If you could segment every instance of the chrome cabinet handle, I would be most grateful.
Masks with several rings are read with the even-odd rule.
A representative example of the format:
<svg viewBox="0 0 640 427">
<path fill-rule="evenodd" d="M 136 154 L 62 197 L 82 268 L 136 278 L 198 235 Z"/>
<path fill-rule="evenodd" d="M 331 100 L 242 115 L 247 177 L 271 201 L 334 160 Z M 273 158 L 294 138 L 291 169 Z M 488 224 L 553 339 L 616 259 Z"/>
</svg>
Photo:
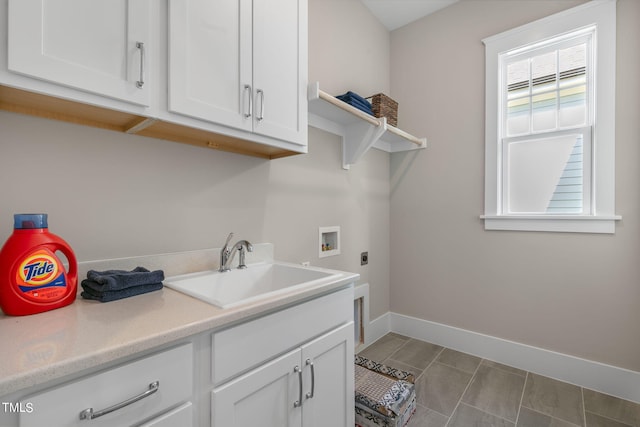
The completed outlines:
<svg viewBox="0 0 640 427">
<path fill-rule="evenodd" d="M 306 399 L 310 399 L 314 397 L 315 381 L 315 368 L 313 363 L 314 362 L 309 359 L 307 359 L 305 363 L 311 368 L 311 391 L 307 393 L 306 394 Z"/>
<path fill-rule="evenodd" d="M 80 412 L 79 416 L 80 420 L 91 420 L 108 414 L 123 408 L 149 396 L 155 393 L 159 390 L 159 381 L 156 381 L 148 385 L 148 390 L 138 395 L 112 406 L 105 409 L 94 412 L 93 408 L 88 408 Z"/>
<path fill-rule="evenodd" d="M 299 386 L 299 395 L 298 400 L 294 402 L 294 408 L 298 408 L 298 407 L 302 406 L 302 396 L 303 392 L 302 377 L 302 369 L 300 369 L 300 367 L 296 365 L 293 372 L 298 374 Z"/>
<path fill-rule="evenodd" d="M 142 89 L 145 83 L 144 80 L 144 70 L 145 54 L 145 50 L 144 43 L 142 42 L 136 42 L 136 46 L 140 51 L 140 78 L 136 83 L 136 87 L 140 89 Z"/>
<path fill-rule="evenodd" d="M 253 104 L 252 89 L 250 85 L 246 84 L 245 83 L 244 88 L 245 93 L 249 92 L 248 93 L 248 112 L 244 114 L 245 118 L 247 118 L 251 117 L 253 112 L 252 113 Z"/>
<path fill-rule="evenodd" d="M 257 91 L 257 96 L 259 96 L 261 101 L 260 104 L 260 113 L 258 117 L 257 118 L 258 121 L 262 121 L 264 119 L 265 99 L 265 95 L 263 90 L 259 89 Z"/>
</svg>

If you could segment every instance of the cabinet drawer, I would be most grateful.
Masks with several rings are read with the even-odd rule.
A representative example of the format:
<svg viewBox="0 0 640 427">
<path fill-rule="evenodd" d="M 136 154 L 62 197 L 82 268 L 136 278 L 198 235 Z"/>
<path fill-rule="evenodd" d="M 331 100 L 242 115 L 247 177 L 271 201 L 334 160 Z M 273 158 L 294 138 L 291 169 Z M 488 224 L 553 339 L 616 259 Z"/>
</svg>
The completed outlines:
<svg viewBox="0 0 640 427">
<path fill-rule="evenodd" d="M 19 427 L 39 427 L 45 425 L 62 427 L 71 426 L 87 426 L 89 421 L 80 419 L 80 413 L 91 408 L 95 415 L 100 411 L 112 407 L 151 390 L 149 385 L 157 381 L 159 385 L 156 391 L 139 400 L 112 412 L 91 420 L 90 426 L 111 426 L 132 425 L 190 399 L 192 393 L 193 373 L 193 353 L 192 344 L 186 344 L 58 387 L 22 399 L 22 405 L 30 404 L 33 409 L 30 413 L 20 413 Z"/>
<path fill-rule="evenodd" d="M 191 402 L 187 402 L 179 407 L 159 416 L 139 427 L 177 427 L 175 426 L 186 427 L 193 426 L 193 406 Z"/>
<path fill-rule="evenodd" d="M 212 380 L 215 386 L 219 384 L 321 334 L 352 320 L 353 314 L 353 287 L 346 289 L 265 316 L 213 334 L 212 339 Z"/>
</svg>

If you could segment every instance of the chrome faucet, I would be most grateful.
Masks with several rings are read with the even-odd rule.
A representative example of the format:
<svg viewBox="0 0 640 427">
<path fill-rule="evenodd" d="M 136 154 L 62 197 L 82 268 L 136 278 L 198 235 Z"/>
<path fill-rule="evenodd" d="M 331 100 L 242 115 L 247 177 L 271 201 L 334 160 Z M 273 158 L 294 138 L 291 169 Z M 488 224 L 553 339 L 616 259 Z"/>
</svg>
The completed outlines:
<svg viewBox="0 0 640 427">
<path fill-rule="evenodd" d="M 220 253 L 220 263 L 219 272 L 223 272 L 230 271 L 230 267 L 236 252 L 240 252 L 239 259 L 239 264 L 237 268 L 241 269 L 248 268 L 245 264 L 245 250 L 252 253 L 253 249 L 252 244 L 246 240 L 241 240 L 236 243 L 229 249 L 229 243 L 235 233 L 230 233 Z"/>
</svg>

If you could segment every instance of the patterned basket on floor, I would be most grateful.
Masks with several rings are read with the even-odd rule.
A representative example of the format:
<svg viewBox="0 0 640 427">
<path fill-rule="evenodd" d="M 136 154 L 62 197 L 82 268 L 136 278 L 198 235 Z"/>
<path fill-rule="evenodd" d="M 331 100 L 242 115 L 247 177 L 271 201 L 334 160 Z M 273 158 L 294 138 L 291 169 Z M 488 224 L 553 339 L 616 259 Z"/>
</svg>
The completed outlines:
<svg viewBox="0 0 640 427">
<path fill-rule="evenodd" d="M 356 355 L 355 360 L 355 415 L 356 427 L 405 427 L 416 408 L 415 381 L 414 375 L 410 372 L 402 371 Z"/>
</svg>

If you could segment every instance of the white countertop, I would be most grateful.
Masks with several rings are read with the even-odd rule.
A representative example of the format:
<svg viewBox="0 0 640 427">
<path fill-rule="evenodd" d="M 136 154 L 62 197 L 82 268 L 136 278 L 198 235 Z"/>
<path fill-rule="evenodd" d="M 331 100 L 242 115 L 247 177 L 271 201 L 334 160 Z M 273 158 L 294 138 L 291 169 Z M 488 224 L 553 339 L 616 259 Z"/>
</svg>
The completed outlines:
<svg viewBox="0 0 640 427">
<path fill-rule="evenodd" d="M 274 310 L 309 298 L 336 290 L 359 279 L 359 274 L 341 272 L 340 276 L 329 281 L 320 281 L 312 287 L 293 291 L 237 307 L 226 309 L 219 308 L 165 287 L 161 290 L 116 301 L 104 303 L 79 298 L 69 306 L 30 316 L 11 317 L 0 313 L 0 396 L 12 393 L 142 352 L 205 331 L 218 328 Z"/>
</svg>

